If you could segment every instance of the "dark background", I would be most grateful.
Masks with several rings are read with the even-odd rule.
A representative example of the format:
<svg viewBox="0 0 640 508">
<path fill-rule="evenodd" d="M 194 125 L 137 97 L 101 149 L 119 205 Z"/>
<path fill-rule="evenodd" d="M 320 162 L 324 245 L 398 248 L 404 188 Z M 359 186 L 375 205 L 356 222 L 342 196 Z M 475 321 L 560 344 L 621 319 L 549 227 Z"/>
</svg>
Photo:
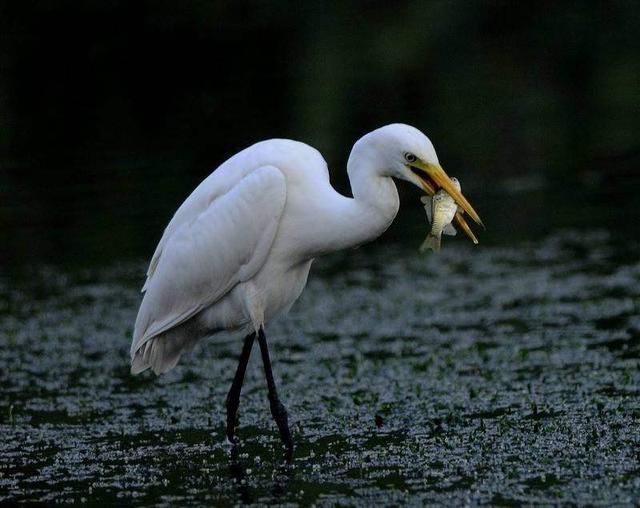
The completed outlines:
<svg viewBox="0 0 640 508">
<path fill-rule="evenodd" d="M 317 147 L 327 158 L 335 187 L 348 192 L 344 168 L 351 145 L 362 134 L 385 123 L 399 121 L 415 125 L 430 136 L 448 173 L 461 177 L 465 191 L 490 228 L 479 235 L 483 244 L 539 237 L 559 228 L 607 228 L 630 232 L 637 217 L 640 153 L 640 41 L 639 4 L 634 1 L 589 2 L 375 1 L 356 2 L 190 1 L 50 1 L 0 2 L 0 261 L 4 267 L 42 261 L 79 265 L 150 256 L 167 220 L 195 185 L 228 156 L 255 141 L 271 137 L 293 137 Z M 383 241 L 394 241 L 427 231 L 415 190 L 402 187 L 407 209 Z"/>
</svg>

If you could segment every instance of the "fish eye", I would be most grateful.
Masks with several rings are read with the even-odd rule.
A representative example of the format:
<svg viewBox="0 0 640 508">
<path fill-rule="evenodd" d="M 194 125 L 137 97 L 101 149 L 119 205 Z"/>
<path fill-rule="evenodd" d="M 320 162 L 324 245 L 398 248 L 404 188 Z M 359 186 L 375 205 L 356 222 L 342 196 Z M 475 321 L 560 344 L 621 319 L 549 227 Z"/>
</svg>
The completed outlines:
<svg viewBox="0 0 640 508">
<path fill-rule="evenodd" d="M 417 159 L 417 157 L 413 154 L 409 152 L 406 152 L 404 155 L 405 160 L 410 163 L 412 163 L 416 161 Z"/>
</svg>

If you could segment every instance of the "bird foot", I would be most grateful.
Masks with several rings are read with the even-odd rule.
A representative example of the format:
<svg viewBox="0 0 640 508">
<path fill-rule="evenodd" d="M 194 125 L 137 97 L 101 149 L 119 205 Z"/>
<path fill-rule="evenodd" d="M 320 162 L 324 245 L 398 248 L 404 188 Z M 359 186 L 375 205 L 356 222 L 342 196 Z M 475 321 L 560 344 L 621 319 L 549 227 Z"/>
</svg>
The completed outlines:
<svg viewBox="0 0 640 508">
<path fill-rule="evenodd" d="M 236 415 L 231 416 L 229 414 L 227 417 L 226 435 L 230 443 L 235 444 L 237 443 L 237 437 L 235 436 L 235 432 L 238 426 L 238 419 Z"/>
<path fill-rule="evenodd" d="M 269 401 L 272 415 L 278 427 L 281 438 L 287 449 L 287 459 L 290 460 L 292 456 L 294 447 L 293 441 L 289 427 L 288 420 L 288 414 L 284 405 L 277 399 Z"/>
<path fill-rule="evenodd" d="M 230 443 L 234 444 L 237 442 L 237 438 L 235 436 L 235 432 L 239 424 L 239 420 L 237 412 L 238 406 L 238 401 L 229 400 L 227 397 L 227 408 L 226 431 L 227 437 Z"/>
</svg>

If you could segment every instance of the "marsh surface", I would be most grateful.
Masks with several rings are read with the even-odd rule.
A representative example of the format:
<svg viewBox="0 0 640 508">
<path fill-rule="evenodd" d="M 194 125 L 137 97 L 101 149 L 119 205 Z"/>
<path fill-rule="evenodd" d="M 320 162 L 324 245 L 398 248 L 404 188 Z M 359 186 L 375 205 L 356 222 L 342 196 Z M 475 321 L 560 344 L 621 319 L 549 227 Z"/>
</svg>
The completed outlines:
<svg viewBox="0 0 640 508">
<path fill-rule="evenodd" d="M 279 438 L 269 413 L 259 355 L 252 355 L 240 407 L 239 448 L 233 454 L 224 437 L 224 400 L 241 346 L 239 335 L 221 335 L 202 343 L 166 376 L 129 376 L 128 351 L 144 263 L 128 263 L 78 270 L 41 266 L 30 270 L 27 277 L 4 277 L 0 283 L 1 385 L 0 500 L 60 501 L 159 504 L 267 502 L 333 505 L 460 503 L 632 503 L 640 491 L 640 338 L 638 246 L 603 231 L 563 231 L 538 241 L 474 248 L 459 240 L 449 240 L 441 254 L 424 257 L 405 245 L 379 245 L 317 260 L 307 288 L 291 313 L 268 326 L 276 377 L 290 416 L 297 446 L 293 463 L 285 465 Z"/>
</svg>

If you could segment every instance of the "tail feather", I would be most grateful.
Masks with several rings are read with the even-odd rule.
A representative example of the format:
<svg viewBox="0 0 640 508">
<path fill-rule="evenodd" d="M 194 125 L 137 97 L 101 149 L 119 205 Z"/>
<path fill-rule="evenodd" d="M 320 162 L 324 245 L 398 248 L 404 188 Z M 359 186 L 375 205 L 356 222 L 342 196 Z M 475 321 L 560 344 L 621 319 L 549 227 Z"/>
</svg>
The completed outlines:
<svg viewBox="0 0 640 508">
<path fill-rule="evenodd" d="M 150 368 L 158 375 L 166 372 L 175 367 L 183 353 L 191 351 L 202 335 L 199 331 L 197 324 L 192 320 L 157 336 L 150 338 L 140 345 L 131 355 L 131 373 L 135 375 L 144 371 Z"/>
<path fill-rule="evenodd" d="M 436 235 L 429 233 L 423 243 L 420 247 L 420 252 L 425 252 L 428 248 L 434 252 L 439 252 L 441 247 L 441 235 Z"/>
<path fill-rule="evenodd" d="M 131 360 L 131 374 L 137 374 L 149 368 L 153 370 L 156 375 L 164 373 L 172 369 L 177 363 L 183 351 L 182 347 L 172 347 L 167 337 L 162 335 L 149 340 L 138 349 Z"/>
<path fill-rule="evenodd" d="M 144 362 L 143 356 L 140 352 L 136 352 L 131 359 L 131 367 L 130 371 L 132 375 L 137 375 L 146 370 L 151 366 Z"/>
</svg>

